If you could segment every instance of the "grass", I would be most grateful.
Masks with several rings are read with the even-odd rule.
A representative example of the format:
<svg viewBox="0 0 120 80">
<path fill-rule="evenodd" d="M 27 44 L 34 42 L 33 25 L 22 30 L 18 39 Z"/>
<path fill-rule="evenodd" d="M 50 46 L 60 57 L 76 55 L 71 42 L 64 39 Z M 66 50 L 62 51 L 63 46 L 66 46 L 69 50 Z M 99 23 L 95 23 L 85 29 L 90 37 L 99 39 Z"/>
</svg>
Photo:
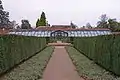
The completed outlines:
<svg viewBox="0 0 120 80">
<path fill-rule="evenodd" d="M 91 80 L 120 80 L 120 77 L 115 76 L 111 73 L 102 68 L 96 64 L 91 60 L 90 60 L 85 56 L 75 49 L 76 48 L 70 47 L 66 47 L 67 52 L 68 52 L 70 57 L 72 60 L 74 65 L 75 65 L 78 72 L 81 77 L 84 77 Z"/>
<path fill-rule="evenodd" d="M 46 48 L 42 51 L 36 55 L 34 56 L 30 59 L 26 61 L 25 62 L 14 69 L 13 70 L 2 77 L 1 76 L 0 80 L 38 80 L 42 79 L 44 69 L 45 69 L 50 58 L 54 49 L 53 47 L 48 47 Z"/>
</svg>

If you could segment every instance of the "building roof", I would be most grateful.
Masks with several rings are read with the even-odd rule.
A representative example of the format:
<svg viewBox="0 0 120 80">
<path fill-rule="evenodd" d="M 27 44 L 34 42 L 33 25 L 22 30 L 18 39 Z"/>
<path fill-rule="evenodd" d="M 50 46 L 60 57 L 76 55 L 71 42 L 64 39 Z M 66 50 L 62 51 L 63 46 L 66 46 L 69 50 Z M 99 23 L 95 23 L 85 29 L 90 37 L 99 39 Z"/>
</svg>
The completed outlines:
<svg viewBox="0 0 120 80">
<path fill-rule="evenodd" d="M 6 34 L 10 31 L 6 30 L 0 29 L 0 35 L 2 34 Z"/>
<path fill-rule="evenodd" d="M 82 28 L 72 28 L 60 27 L 44 27 L 41 26 L 36 28 L 38 30 L 51 30 L 49 31 L 54 30 L 54 31 L 57 30 L 67 31 L 65 30 L 70 31 L 72 30 L 73 31 L 82 30 L 86 30 L 84 31 L 89 30 L 106 30 L 104 31 L 109 30 L 111 29 L 105 28 L 92 28 L 88 29 Z"/>
<path fill-rule="evenodd" d="M 53 25 L 50 27 L 55 27 L 55 28 L 59 27 L 64 28 L 70 28 L 72 26 L 70 25 Z"/>
</svg>

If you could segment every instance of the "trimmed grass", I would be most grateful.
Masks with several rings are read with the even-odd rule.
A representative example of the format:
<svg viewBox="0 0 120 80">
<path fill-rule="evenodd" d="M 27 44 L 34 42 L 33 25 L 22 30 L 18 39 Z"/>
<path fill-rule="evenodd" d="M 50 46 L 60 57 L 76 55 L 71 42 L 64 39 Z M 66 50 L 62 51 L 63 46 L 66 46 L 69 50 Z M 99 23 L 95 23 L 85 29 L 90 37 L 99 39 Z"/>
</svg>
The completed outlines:
<svg viewBox="0 0 120 80">
<path fill-rule="evenodd" d="M 68 52 L 70 57 L 72 60 L 74 65 L 75 65 L 78 72 L 80 76 L 84 77 L 91 80 L 120 80 L 120 77 L 118 77 L 107 71 L 96 64 L 91 60 L 90 60 L 85 56 L 75 49 L 76 48 L 70 47 L 66 47 L 67 52 Z"/>
<path fill-rule="evenodd" d="M 2 77 L 1 76 L 0 80 L 38 80 L 42 79 L 43 73 L 44 70 L 47 65 L 48 62 L 53 52 L 54 48 L 52 47 L 48 47 L 46 48 L 42 51 L 36 55 L 34 56 L 30 59 L 26 61 L 14 69 L 13 70 Z"/>
</svg>

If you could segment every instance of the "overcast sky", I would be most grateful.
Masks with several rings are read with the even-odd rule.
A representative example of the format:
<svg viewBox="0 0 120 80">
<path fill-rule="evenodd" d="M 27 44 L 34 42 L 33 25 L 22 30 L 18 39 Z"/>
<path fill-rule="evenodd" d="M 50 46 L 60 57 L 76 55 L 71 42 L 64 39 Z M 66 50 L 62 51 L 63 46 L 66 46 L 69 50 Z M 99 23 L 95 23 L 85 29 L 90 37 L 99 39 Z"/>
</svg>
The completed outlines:
<svg viewBox="0 0 120 80">
<path fill-rule="evenodd" d="M 76 25 L 81 26 L 85 25 L 88 21 L 89 23 L 90 21 L 91 25 L 96 25 L 96 24 L 99 19 L 98 19 L 101 14 L 107 14 L 109 18 L 110 17 L 113 18 L 117 18 L 117 20 L 120 20 L 120 0 L 3 0 L 3 4 L 6 11 L 10 12 L 10 18 L 11 20 L 15 20 L 20 23 L 21 19 L 28 19 L 33 26 L 34 26 L 37 19 L 41 14 L 41 13 L 43 10 L 46 14 L 47 19 L 50 24 L 70 24 L 70 21 L 73 21 Z"/>
</svg>

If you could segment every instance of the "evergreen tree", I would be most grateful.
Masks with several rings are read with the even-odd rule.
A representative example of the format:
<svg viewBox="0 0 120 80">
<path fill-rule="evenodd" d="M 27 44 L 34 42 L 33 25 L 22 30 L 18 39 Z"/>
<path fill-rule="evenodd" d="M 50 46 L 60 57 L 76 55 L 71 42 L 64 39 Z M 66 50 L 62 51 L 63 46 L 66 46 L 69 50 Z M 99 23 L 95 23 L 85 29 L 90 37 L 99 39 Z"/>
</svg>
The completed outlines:
<svg viewBox="0 0 120 80">
<path fill-rule="evenodd" d="M 0 0 L 0 28 L 10 28 L 10 27 L 9 23 L 10 25 L 9 16 L 9 12 L 4 11 L 4 9 L 2 5 L 2 1 Z"/>
<path fill-rule="evenodd" d="M 39 23 L 40 20 L 38 19 L 36 23 L 36 27 L 39 27 L 40 26 Z"/>
<path fill-rule="evenodd" d="M 46 13 L 42 12 L 39 24 L 41 25 L 39 26 L 46 26 L 46 19 L 45 14 Z"/>
<path fill-rule="evenodd" d="M 45 14 L 46 13 L 42 12 L 40 19 L 38 19 L 36 23 L 36 27 L 41 26 L 46 26 L 47 23 Z"/>
</svg>

